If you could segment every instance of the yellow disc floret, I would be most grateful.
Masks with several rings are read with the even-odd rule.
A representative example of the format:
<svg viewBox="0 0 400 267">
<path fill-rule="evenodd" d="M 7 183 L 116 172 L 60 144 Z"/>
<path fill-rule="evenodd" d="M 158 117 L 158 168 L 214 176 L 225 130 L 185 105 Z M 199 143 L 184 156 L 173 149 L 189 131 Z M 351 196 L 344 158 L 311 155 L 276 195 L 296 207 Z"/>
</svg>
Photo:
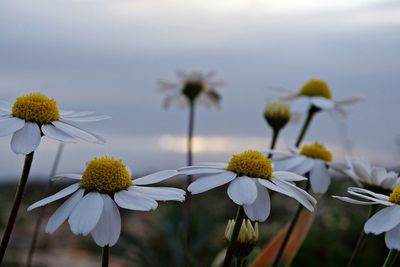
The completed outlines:
<svg viewBox="0 0 400 267">
<path fill-rule="evenodd" d="M 245 176 L 257 178 L 270 179 L 272 175 L 272 164 L 271 160 L 258 151 L 249 150 L 238 154 L 233 155 L 228 165 L 227 170 L 235 173 L 239 176 Z"/>
<path fill-rule="evenodd" d="M 400 186 L 398 186 L 394 189 L 393 189 L 392 193 L 389 195 L 389 199 L 388 200 L 393 203 L 398 204 L 400 204 Z"/>
<path fill-rule="evenodd" d="M 101 157 L 99 158 L 94 158 L 88 165 L 82 176 L 80 183 L 81 187 L 90 192 L 97 192 L 107 194 L 112 194 L 119 191 L 124 190 L 128 188 L 132 185 L 132 180 L 130 175 L 127 169 L 121 160 L 117 160 L 113 158 L 105 157 Z"/>
<path fill-rule="evenodd" d="M 50 123 L 50 122 L 59 120 L 60 116 L 59 110 L 55 100 L 47 97 L 46 95 L 39 93 L 31 93 L 26 95 L 18 97 L 14 103 L 12 109 L 12 116 L 17 117 L 23 119 L 28 122 L 34 122 L 40 125 Z"/>
<path fill-rule="evenodd" d="M 333 157 L 331 152 L 327 149 L 323 145 L 316 142 L 317 143 L 315 143 L 311 145 L 306 145 L 302 146 L 301 151 L 300 149 L 300 154 L 309 157 L 319 159 L 326 161 L 332 161 L 332 159 Z"/>
<path fill-rule="evenodd" d="M 314 79 L 310 80 L 306 83 L 303 86 L 300 90 L 298 94 L 302 96 L 307 96 L 312 97 L 316 96 L 323 97 L 328 99 L 332 99 L 332 94 L 330 89 L 328 85 L 325 81 L 321 80 Z"/>
</svg>

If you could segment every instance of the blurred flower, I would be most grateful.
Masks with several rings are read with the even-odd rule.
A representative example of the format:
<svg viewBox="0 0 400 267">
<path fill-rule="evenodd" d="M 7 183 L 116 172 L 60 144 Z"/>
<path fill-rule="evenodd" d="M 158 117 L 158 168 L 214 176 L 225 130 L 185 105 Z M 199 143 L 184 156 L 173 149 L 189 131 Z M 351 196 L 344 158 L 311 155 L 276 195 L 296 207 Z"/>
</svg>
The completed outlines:
<svg viewBox="0 0 400 267">
<path fill-rule="evenodd" d="M 332 160 L 332 153 L 319 143 L 313 143 L 315 144 L 302 146 L 300 150 L 294 147 L 290 147 L 291 153 L 287 154 L 279 152 L 278 157 L 274 157 L 273 160 L 274 169 L 281 171 L 289 171 L 300 175 L 304 175 L 309 172 L 310 184 L 314 193 L 324 193 L 328 190 L 331 180 L 328 170 L 327 164 Z"/>
<path fill-rule="evenodd" d="M 395 187 L 400 186 L 400 178 L 398 173 L 392 171 L 388 172 L 384 167 L 374 166 L 367 160 L 356 160 L 346 159 L 346 162 L 340 163 L 332 163 L 331 166 L 332 169 L 344 175 L 349 177 L 359 186 L 375 192 L 389 194 Z"/>
<path fill-rule="evenodd" d="M 255 246 L 258 241 L 259 237 L 258 223 L 256 222 L 253 226 L 250 220 L 245 219 L 242 223 L 237 239 L 233 246 L 233 255 L 240 258 L 244 258 L 248 256 L 251 252 Z M 225 232 L 225 238 L 230 244 L 233 231 L 235 224 L 235 220 L 229 220 Z"/>
<path fill-rule="evenodd" d="M 91 122 L 98 121 L 110 118 L 109 116 L 90 116 L 94 112 L 83 111 L 85 112 L 63 111 L 59 110 L 55 100 L 49 98 L 43 94 L 39 93 L 31 93 L 26 95 L 18 97 L 13 104 L 2 101 L 0 103 L 0 136 L 5 136 L 13 133 L 11 144 L 11 149 L 17 154 L 28 154 L 35 150 L 40 145 L 41 136 L 45 135 L 50 138 L 63 142 L 75 142 L 79 139 L 93 143 L 106 143 L 103 138 L 72 125 L 71 122 Z"/>
<path fill-rule="evenodd" d="M 280 171 L 273 171 L 271 160 L 261 153 L 256 151 L 249 150 L 239 154 L 233 155 L 228 164 L 224 163 L 205 163 L 198 166 L 191 166 L 178 169 L 179 172 L 186 175 L 202 175 L 189 185 L 188 190 L 193 194 L 201 193 L 225 184 L 229 183 L 227 193 L 231 200 L 235 203 L 244 207 L 244 210 L 249 219 L 256 221 L 265 221 L 269 215 L 271 206 L 268 189 L 284 194 L 295 199 L 312 212 L 317 201 L 306 192 L 295 185 L 294 181 L 306 180 L 306 178 L 290 172 Z"/>
<path fill-rule="evenodd" d="M 172 102 L 176 102 L 180 106 L 186 106 L 191 103 L 198 102 L 207 107 L 219 107 L 220 98 L 220 94 L 216 91 L 216 87 L 223 86 L 225 82 L 213 80 L 215 73 L 211 72 L 204 74 L 200 72 L 194 71 L 190 73 L 186 73 L 178 70 L 177 75 L 180 81 L 176 83 L 164 81 L 158 81 L 158 89 L 162 92 L 166 92 L 167 95 L 164 101 L 164 107 L 168 109 Z"/>
<path fill-rule="evenodd" d="M 270 127 L 276 131 L 280 131 L 287 124 L 291 118 L 291 112 L 289 107 L 285 102 L 275 101 L 267 104 L 266 108 L 264 112 L 264 117 L 267 122 L 270 126 Z"/>
<path fill-rule="evenodd" d="M 121 219 L 118 206 L 130 210 L 147 211 L 156 209 L 158 205 L 157 201 L 164 201 L 171 200 L 183 202 L 185 193 L 182 189 L 167 187 L 151 187 L 143 186 L 163 181 L 177 175 L 178 171 L 172 170 L 162 171 L 132 180 L 130 172 L 121 161 L 106 157 L 96 158 L 89 162 L 86 169 L 82 175 L 78 174 L 63 174 L 58 176 L 72 179 L 78 181 L 55 194 L 39 201 L 29 207 L 28 211 L 48 204 L 69 195 L 74 194 L 60 206 L 50 218 L 46 228 L 46 232 L 52 234 L 67 218 L 72 232 L 77 235 L 81 234 L 87 236 L 90 232 L 97 245 L 102 246 L 113 246 L 117 241 L 119 237 L 121 229 Z"/>
<path fill-rule="evenodd" d="M 350 187 L 347 193 L 369 201 L 362 201 L 347 197 L 332 196 L 333 197 L 353 204 L 366 205 L 380 204 L 386 206 L 375 214 L 365 223 L 364 228 L 365 233 L 372 233 L 376 235 L 385 232 L 385 240 L 386 246 L 390 249 L 400 250 L 400 187 L 396 187 L 389 196 L 373 192 L 362 188 Z"/>
</svg>

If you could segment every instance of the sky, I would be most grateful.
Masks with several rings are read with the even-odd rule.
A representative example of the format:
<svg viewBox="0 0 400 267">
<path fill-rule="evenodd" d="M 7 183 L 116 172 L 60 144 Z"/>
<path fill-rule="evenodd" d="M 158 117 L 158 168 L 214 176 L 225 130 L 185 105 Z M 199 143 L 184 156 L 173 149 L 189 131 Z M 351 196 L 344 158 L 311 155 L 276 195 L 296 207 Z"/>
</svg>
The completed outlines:
<svg viewBox="0 0 400 267">
<path fill-rule="evenodd" d="M 111 120 L 81 126 L 103 135 L 108 143 L 102 146 L 83 143 L 66 146 L 59 171 L 83 171 L 86 162 L 95 156 L 108 155 L 123 159 L 135 174 L 183 166 L 185 162 L 185 139 L 188 111 L 173 107 L 165 111 L 162 106 L 163 95 L 156 91 L 156 81 L 160 79 L 174 81 L 176 70 L 216 71 L 216 78 L 225 81 L 226 85 L 219 90 L 222 96 L 221 108 L 217 110 L 200 107 L 196 110 L 195 137 L 195 161 L 228 161 L 231 154 L 247 149 L 267 149 L 271 133 L 263 120 L 262 114 L 267 101 L 281 95 L 270 88 L 278 86 L 297 91 L 310 77 L 328 81 L 336 100 L 352 96 L 363 96 L 365 101 L 350 108 L 351 112 L 346 121 L 346 135 L 342 125 L 325 114 L 318 114 L 309 131 L 306 141 L 320 141 L 334 151 L 334 158 L 339 161 L 346 155 L 368 158 L 375 163 L 391 167 L 399 166 L 400 149 L 397 141 L 400 134 L 399 113 L 400 85 L 400 3 L 396 1 L 354 0 L 321 1 L 315 0 L 190 0 L 113 0 L 42 0 L 34 1 L 0 0 L 0 99 L 13 102 L 18 95 L 40 91 L 56 99 L 60 108 L 78 110 L 93 110 L 98 113 L 112 116 Z M 9 149 L 10 137 L 1 137 L 0 142 L 2 177 L 18 177 L 24 157 L 15 155 Z M 46 176 L 59 143 L 44 139 L 36 153 L 33 169 L 33 174 Z M 301 126 L 301 121 L 286 127 L 278 146 L 283 149 L 295 139 Z"/>
</svg>

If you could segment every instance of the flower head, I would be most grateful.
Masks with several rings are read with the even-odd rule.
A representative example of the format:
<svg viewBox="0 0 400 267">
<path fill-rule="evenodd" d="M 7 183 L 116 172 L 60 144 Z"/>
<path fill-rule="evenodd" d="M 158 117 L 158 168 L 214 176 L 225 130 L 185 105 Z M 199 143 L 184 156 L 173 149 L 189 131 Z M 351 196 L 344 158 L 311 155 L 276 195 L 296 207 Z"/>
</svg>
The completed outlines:
<svg viewBox="0 0 400 267">
<path fill-rule="evenodd" d="M 250 150 L 239 154 L 233 155 L 229 163 L 206 163 L 196 166 L 183 167 L 177 170 L 182 174 L 198 176 L 196 180 L 189 185 L 188 190 L 193 194 L 198 194 L 225 184 L 229 184 L 227 192 L 230 199 L 235 203 L 242 206 L 248 218 L 254 221 L 265 221 L 269 215 L 271 206 L 268 189 L 284 194 L 295 199 L 312 212 L 316 203 L 315 199 L 303 190 L 294 185 L 294 181 L 306 180 L 306 178 L 290 172 L 280 171 L 273 171 L 270 160 L 260 152 Z"/>
<path fill-rule="evenodd" d="M 333 157 L 331 152 L 325 148 L 325 146 L 319 143 L 316 142 L 310 145 L 303 145 L 301 148 L 299 153 L 302 155 L 312 158 L 316 159 L 320 159 L 328 162 L 332 161 L 332 157 Z"/>
<path fill-rule="evenodd" d="M 268 104 L 264 112 L 264 117 L 266 121 L 267 121 L 271 128 L 278 132 L 280 130 L 290 121 L 291 117 L 291 113 L 290 108 L 286 103 L 280 101 L 276 101 Z"/>
<path fill-rule="evenodd" d="M 303 85 L 299 91 L 298 95 L 300 96 L 315 97 L 322 97 L 328 99 L 332 99 L 332 93 L 328 85 L 325 81 L 316 79 L 311 79 Z"/>
<path fill-rule="evenodd" d="M 109 116 L 92 116 L 93 112 L 84 111 L 84 112 L 63 111 L 59 109 L 55 100 L 41 93 L 31 93 L 17 98 L 13 104 L 2 101 L 0 103 L 0 136 L 6 136 L 12 133 L 11 148 L 16 154 L 28 154 L 35 150 L 39 146 L 42 136 L 46 136 L 53 139 L 63 142 L 77 142 L 78 139 L 93 143 L 105 143 L 103 138 L 70 124 L 76 122 L 91 122 L 103 120 L 110 118 Z"/>
<path fill-rule="evenodd" d="M 68 219 L 71 230 L 74 234 L 88 235 L 90 233 L 97 245 L 102 246 L 108 245 L 113 246 L 117 241 L 119 237 L 121 229 L 121 219 L 118 207 L 132 210 L 147 211 L 156 209 L 158 205 L 157 201 L 165 201 L 169 200 L 180 201 L 184 200 L 185 191 L 176 188 L 166 187 L 153 187 L 145 186 L 171 178 L 179 174 L 174 170 L 162 171 L 132 180 L 129 171 L 121 160 L 117 160 L 111 157 L 99 157 L 90 161 L 85 171 L 81 174 L 61 174 L 56 177 L 62 177 L 69 178 L 76 181 L 76 182 L 55 194 L 39 201 L 30 206 L 28 211 L 43 206 L 72 194 L 56 211 L 50 218 L 45 230 L 50 234 L 57 230 L 62 223 Z"/>
<path fill-rule="evenodd" d="M 233 248 L 233 255 L 237 257 L 242 258 L 247 257 L 251 252 L 257 243 L 259 238 L 258 222 L 255 222 L 253 226 L 250 220 L 245 219 L 242 223 L 238 236 Z M 229 220 L 225 232 L 225 239 L 230 243 L 235 223 L 235 220 Z"/>
</svg>

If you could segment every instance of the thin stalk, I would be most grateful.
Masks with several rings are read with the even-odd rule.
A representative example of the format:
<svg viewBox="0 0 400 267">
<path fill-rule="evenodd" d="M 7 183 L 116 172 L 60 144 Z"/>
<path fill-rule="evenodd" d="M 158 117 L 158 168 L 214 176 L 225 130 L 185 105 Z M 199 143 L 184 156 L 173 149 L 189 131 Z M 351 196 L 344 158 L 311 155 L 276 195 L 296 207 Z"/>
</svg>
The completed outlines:
<svg viewBox="0 0 400 267">
<path fill-rule="evenodd" d="M 15 223 L 19 208 L 21 203 L 25 188 L 29 175 L 34 155 L 34 151 L 25 156 L 25 160 L 19 184 L 18 185 L 13 205 L 6 227 L 1 243 L 0 248 L 0 266 L 3 260 L 13 228 Z"/>
<path fill-rule="evenodd" d="M 290 238 L 293 231 L 298 220 L 303 207 L 301 204 L 299 204 L 295 215 L 292 220 L 281 244 L 279 248 L 278 252 L 272 265 L 272 267 L 277 267 L 280 261 L 284 251 Z M 305 191 L 309 191 L 308 190 L 310 186 L 309 180 L 307 180 Z"/>
<path fill-rule="evenodd" d="M 107 245 L 102 248 L 102 267 L 108 267 L 109 263 L 109 246 Z"/>
<path fill-rule="evenodd" d="M 235 224 L 232 233 L 225 257 L 223 265 L 223 267 L 230 267 L 233 255 L 233 249 L 236 242 L 243 222 L 244 216 L 244 211 L 243 206 L 239 206 L 237 212 L 235 220 Z"/>
<path fill-rule="evenodd" d="M 297 146 L 295 147 L 299 147 L 304 138 L 306 133 L 315 114 L 321 110 L 313 105 L 309 108 L 308 113 L 306 119 L 299 135 L 295 145 Z"/>
<path fill-rule="evenodd" d="M 399 251 L 398 251 L 394 249 L 393 249 L 391 250 L 390 250 L 388 255 L 383 265 L 383 267 L 389 267 L 393 266 L 393 265 L 395 262 L 398 255 Z"/>
<path fill-rule="evenodd" d="M 362 230 L 359 236 L 356 246 L 353 251 L 350 259 L 347 265 L 347 267 L 352 267 L 357 257 L 363 248 L 365 244 L 366 240 L 366 236 L 367 237 L 364 231 Z M 367 220 L 373 215 L 374 215 L 378 208 L 378 205 L 372 205 L 369 210 L 368 216 L 367 216 L 366 220 Z"/>
<path fill-rule="evenodd" d="M 34 231 L 29 251 L 28 253 L 26 266 L 30 267 L 32 266 L 33 256 L 35 252 L 37 246 L 39 234 L 39 232 L 45 214 L 46 206 L 45 206 L 40 209 L 39 214 L 36 220 Z M 49 177 L 47 185 L 46 194 L 47 195 L 49 195 L 51 189 L 52 183 L 52 182 L 50 178 L 54 176 L 58 168 L 61 157 L 64 147 L 64 143 L 59 143 L 58 149 L 55 158 Z"/>
<path fill-rule="evenodd" d="M 191 193 L 187 189 L 192 181 L 192 177 L 188 175 L 187 179 L 186 194 L 184 205 L 184 212 L 183 216 L 184 222 L 183 221 L 184 227 L 184 266 L 189 266 L 190 246 L 190 221 L 191 199 Z M 194 130 L 195 110 L 195 105 L 194 101 L 190 101 L 189 110 L 188 136 L 187 143 L 187 166 L 191 166 L 193 162 L 193 157 L 192 153 L 193 149 L 193 134 Z"/>
<path fill-rule="evenodd" d="M 273 132 L 272 139 L 270 145 L 270 149 L 271 151 L 275 149 L 277 141 L 279 136 L 280 130 L 274 129 L 273 128 Z M 272 157 L 272 153 L 269 153 L 268 158 L 271 158 Z"/>
</svg>

